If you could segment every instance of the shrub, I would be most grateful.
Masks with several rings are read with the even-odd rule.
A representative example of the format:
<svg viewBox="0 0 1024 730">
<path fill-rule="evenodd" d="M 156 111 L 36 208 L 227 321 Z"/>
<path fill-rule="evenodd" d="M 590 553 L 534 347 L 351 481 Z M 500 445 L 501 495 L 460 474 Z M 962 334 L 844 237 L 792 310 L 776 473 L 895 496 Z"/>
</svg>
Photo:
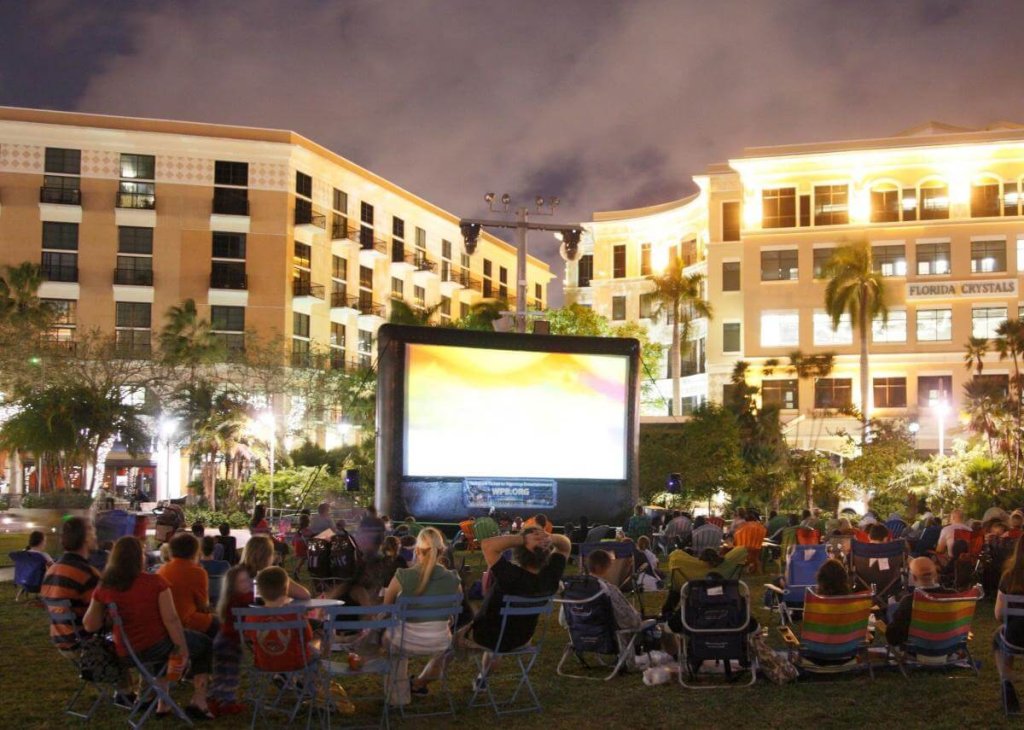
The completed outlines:
<svg viewBox="0 0 1024 730">
<path fill-rule="evenodd" d="M 40 494 L 27 494 L 23 496 L 21 504 L 25 509 L 86 509 L 92 504 L 93 498 L 88 494 L 79 490 L 64 490 L 53 492 L 48 492 Z"/>
</svg>

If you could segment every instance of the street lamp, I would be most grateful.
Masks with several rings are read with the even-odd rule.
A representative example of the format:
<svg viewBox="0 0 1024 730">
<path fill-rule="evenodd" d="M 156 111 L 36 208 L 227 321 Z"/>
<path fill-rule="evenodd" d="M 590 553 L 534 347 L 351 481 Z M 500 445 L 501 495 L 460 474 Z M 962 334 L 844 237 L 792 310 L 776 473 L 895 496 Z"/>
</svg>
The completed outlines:
<svg viewBox="0 0 1024 730">
<path fill-rule="evenodd" d="M 937 418 L 938 426 L 938 450 L 939 456 L 944 456 L 945 417 L 949 409 L 948 403 L 943 399 L 935 402 L 933 405 Z"/>
<path fill-rule="evenodd" d="M 164 442 L 165 446 L 165 495 L 167 499 L 171 498 L 170 492 L 171 452 L 171 442 L 178 429 L 178 420 L 166 416 L 160 418 L 158 426 L 160 435 Z"/>
<path fill-rule="evenodd" d="M 266 411 L 260 417 L 260 423 L 266 428 L 269 435 L 268 439 L 269 443 L 269 463 L 270 489 L 268 509 L 268 521 L 272 521 L 273 517 L 274 484 L 275 462 L 276 428 L 276 420 L 273 411 Z"/>
<path fill-rule="evenodd" d="M 517 270 L 516 332 L 525 333 L 527 320 L 526 312 L 528 287 L 527 270 L 527 230 L 542 230 L 554 232 L 562 241 L 560 252 L 566 260 L 574 260 L 577 256 L 582 229 L 577 225 L 528 223 L 529 207 L 521 206 L 515 209 L 515 220 L 461 219 L 460 230 L 463 237 L 466 253 L 472 255 L 476 249 L 482 227 L 510 228 L 515 230 L 515 243 L 517 250 Z M 512 199 L 509 194 L 503 194 L 500 199 L 500 208 L 495 207 L 495 193 L 487 193 L 483 198 L 492 212 L 510 213 Z M 553 215 L 555 209 L 561 202 L 556 196 L 546 200 L 541 196 L 536 196 L 536 215 Z"/>
</svg>

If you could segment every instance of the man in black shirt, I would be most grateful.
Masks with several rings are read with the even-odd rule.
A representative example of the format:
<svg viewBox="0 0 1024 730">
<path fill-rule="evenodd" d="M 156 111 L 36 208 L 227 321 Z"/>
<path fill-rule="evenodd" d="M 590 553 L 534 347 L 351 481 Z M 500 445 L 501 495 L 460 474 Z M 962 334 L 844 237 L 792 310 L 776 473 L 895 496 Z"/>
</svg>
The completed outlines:
<svg viewBox="0 0 1024 730">
<path fill-rule="evenodd" d="M 481 548 L 491 576 L 491 584 L 483 603 L 472 624 L 472 639 L 477 645 L 491 650 L 510 651 L 529 643 L 537 626 L 537 616 L 512 616 L 508 618 L 503 635 L 501 631 L 502 620 L 500 613 L 504 596 L 509 595 L 536 597 L 549 596 L 557 591 L 571 548 L 571 542 L 563 535 L 548 535 L 542 528 L 531 527 L 518 534 L 492 537 L 481 541 Z M 514 562 L 507 560 L 502 553 L 513 550 Z M 489 670 L 491 662 L 485 660 L 485 667 Z"/>
</svg>

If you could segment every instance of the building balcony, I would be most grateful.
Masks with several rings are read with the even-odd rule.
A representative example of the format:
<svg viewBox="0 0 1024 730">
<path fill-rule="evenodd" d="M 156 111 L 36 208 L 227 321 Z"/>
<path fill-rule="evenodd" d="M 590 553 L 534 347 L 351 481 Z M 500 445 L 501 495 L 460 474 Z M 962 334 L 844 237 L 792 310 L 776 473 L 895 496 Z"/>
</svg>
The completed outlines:
<svg viewBox="0 0 1024 730">
<path fill-rule="evenodd" d="M 414 270 L 414 254 L 404 249 L 404 246 L 396 245 L 393 241 L 390 254 L 390 269 L 393 276 L 403 277 L 406 274 Z"/>
<path fill-rule="evenodd" d="M 372 229 L 361 227 L 358 234 L 359 250 L 359 261 L 361 266 L 373 267 L 376 262 L 381 259 L 386 259 L 389 255 L 387 242 L 383 240 L 376 238 L 372 235 Z"/>
<path fill-rule="evenodd" d="M 319 213 L 304 207 L 296 207 L 294 219 L 294 223 L 297 230 L 313 234 L 325 231 L 327 227 L 327 219 L 325 214 Z"/>
<path fill-rule="evenodd" d="M 81 205 L 81 191 L 78 189 L 42 186 L 40 189 L 40 203 L 79 206 Z"/>
<path fill-rule="evenodd" d="M 325 301 L 325 287 L 320 284 L 316 284 L 304 279 L 293 280 L 293 298 Z"/>
<path fill-rule="evenodd" d="M 247 290 L 247 276 L 245 272 L 230 270 L 215 270 L 211 272 L 210 281 L 210 289 L 236 290 Z"/>
<path fill-rule="evenodd" d="M 347 217 L 337 217 L 332 221 L 331 232 L 331 241 L 350 241 L 355 242 L 358 238 L 358 231 L 353 227 L 349 226 Z"/>
<path fill-rule="evenodd" d="M 358 301 L 359 315 L 358 321 L 360 328 L 366 329 L 383 323 L 385 318 L 385 305 L 362 298 Z"/>
<path fill-rule="evenodd" d="M 51 282 L 79 282 L 78 266 L 45 264 L 41 268 L 41 274 L 44 279 Z"/>
<path fill-rule="evenodd" d="M 39 343 L 40 348 L 56 355 L 73 355 L 77 349 L 77 341 L 55 334 L 48 334 L 40 336 Z"/>
<path fill-rule="evenodd" d="M 114 273 L 114 284 L 118 285 L 139 286 L 153 286 L 153 273 L 152 269 L 115 268 Z"/>
<path fill-rule="evenodd" d="M 343 292 L 332 292 L 330 301 L 332 310 L 340 310 L 344 313 L 352 312 L 355 313 L 359 312 L 359 301 L 357 297 L 350 296 Z"/>
<path fill-rule="evenodd" d="M 416 285 L 424 286 L 429 282 L 439 278 L 438 267 L 437 262 L 433 261 L 423 251 L 418 251 L 413 254 L 413 280 Z"/>
<path fill-rule="evenodd" d="M 115 198 L 115 208 L 143 210 L 155 210 L 156 206 L 156 196 L 152 193 L 135 193 L 117 192 Z"/>
</svg>

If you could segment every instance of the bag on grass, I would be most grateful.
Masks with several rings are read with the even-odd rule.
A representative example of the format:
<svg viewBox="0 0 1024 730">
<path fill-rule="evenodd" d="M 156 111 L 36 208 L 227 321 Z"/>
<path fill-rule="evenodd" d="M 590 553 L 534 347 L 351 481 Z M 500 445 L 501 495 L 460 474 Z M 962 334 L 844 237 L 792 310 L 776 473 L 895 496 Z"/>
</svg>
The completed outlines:
<svg viewBox="0 0 1024 730">
<path fill-rule="evenodd" d="M 83 640 L 80 647 L 81 653 L 79 661 L 80 674 L 82 678 L 88 681 L 104 684 L 115 684 L 120 680 L 122 673 L 122 667 L 113 644 L 109 639 L 99 635 L 92 635 Z"/>
<path fill-rule="evenodd" d="M 777 654 L 768 644 L 764 636 L 757 632 L 753 632 L 749 638 L 750 646 L 757 658 L 758 665 L 764 675 L 773 683 L 779 685 L 785 684 L 798 678 L 798 669 L 784 657 Z"/>
<path fill-rule="evenodd" d="M 362 565 L 362 554 L 351 535 L 347 531 L 341 530 L 330 541 L 330 577 L 344 581 L 352 581 L 359 577 Z"/>
</svg>

